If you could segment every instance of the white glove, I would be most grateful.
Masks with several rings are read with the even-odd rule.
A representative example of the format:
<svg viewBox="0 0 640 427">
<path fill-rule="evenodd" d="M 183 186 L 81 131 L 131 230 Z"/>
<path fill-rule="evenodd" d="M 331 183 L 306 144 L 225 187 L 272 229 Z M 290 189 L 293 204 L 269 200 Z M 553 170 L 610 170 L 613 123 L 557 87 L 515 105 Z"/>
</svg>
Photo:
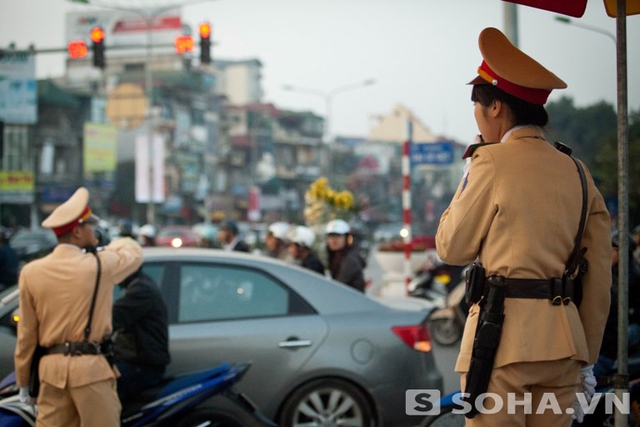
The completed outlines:
<svg viewBox="0 0 640 427">
<path fill-rule="evenodd" d="M 574 411 L 572 415 L 571 414 L 571 418 L 581 424 L 584 420 L 585 413 L 578 399 L 577 398 L 573 405 L 573 409 Z"/>
<path fill-rule="evenodd" d="M 593 365 L 589 365 L 581 368 L 580 373 L 581 383 L 578 388 L 578 392 L 584 393 L 587 397 L 588 402 L 590 402 L 595 392 L 595 388 L 597 384 L 597 381 L 593 373 Z"/>
<path fill-rule="evenodd" d="M 32 398 L 29 394 L 29 390 L 28 387 L 20 387 L 19 390 L 19 401 L 22 403 L 31 405 L 35 405 L 36 403 L 36 398 Z"/>
<path fill-rule="evenodd" d="M 580 371 L 580 376 L 581 382 L 578 386 L 577 393 L 581 393 L 584 394 L 587 403 L 590 403 L 595 392 L 595 388 L 597 384 L 597 381 L 593 373 L 593 365 L 584 366 Z M 583 422 L 585 414 L 582 406 L 579 400 L 576 398 L 573 406 L 574 412 L 571 417 L 580 423 Z"/>
</svg>

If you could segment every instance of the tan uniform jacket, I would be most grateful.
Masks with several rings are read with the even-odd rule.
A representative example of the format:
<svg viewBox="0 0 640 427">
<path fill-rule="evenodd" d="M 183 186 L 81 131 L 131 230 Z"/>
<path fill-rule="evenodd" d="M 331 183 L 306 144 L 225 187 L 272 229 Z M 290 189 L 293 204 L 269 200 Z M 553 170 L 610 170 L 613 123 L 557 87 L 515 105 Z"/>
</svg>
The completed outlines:
<svg viewBox="0 0 640 427">
<path fill-rule="evenodd" d="M 468 264 L 479 258 L 489 275 L 498 274 L 510 278 L 539 279 L 561 277 L 567 260 L 573 248 L 581 213 L 582 195 L 579 175 L 572 159 L 559 151 L 546 141 L 540 128 L 528 126 L 515 129 L 503 143 L 484 146 L 476 150 L 473 156 L 467 180 L 461 183 L 450 205 L 442 215 L 436 237 L 437 253 L 445 262 L 456 265 Z M 583 299 L 579 311 L 574 304 L 554 306 L 547 300 L 521 299 L 506 299 L 503 331 L 494 366 L 499 367 L 513 362 L 556 360 L 568 357 L 593 364 L 597 358 L 609 309 L 611 273 L 610 219 L 604 201 L 585 167 L 588 189 L 587 221 L 581 245 L 588 248 L 586 255 L 590 268 L 583 280 Z M 463 373 L 468 369 L 479 312 L 478 305 L 473 305 L 469 313 L 455 370 Z"/>
<path fill-rule="evenodd" d="M 26 264 L 21 272 L 19 282 L 20 295 L 19 300 L 21 316 L 18 325 L 18 337 L 14 359 L 18 386 L 27 386 L 29 377 L 29 368 L 33 352 L 38 342 L 45 347 L 70 341 L 82 341 L 87 323 L 97 274 L 97 261 L 92 253 L 83 253 L 79 247 L 67 244 L 59 244 L 52 253 L 41 259 Z M 111 332 L 113 293 L 114 286 L 139 268 L 142 262 L 142 253 L 138 244 L 126 244 L 116 241 L 98 253 L 101 261 L 101 278 L 94 312 L 89 341 L 99 343 L 104 335 Z M 89 355 L 70 357 L 60 354 L 52 354 L 42 358 L 39 369 L 41 381 L 60 388 L 77 387 L 115 377 L 115 373 L 104 357 Z"/>
</svg>

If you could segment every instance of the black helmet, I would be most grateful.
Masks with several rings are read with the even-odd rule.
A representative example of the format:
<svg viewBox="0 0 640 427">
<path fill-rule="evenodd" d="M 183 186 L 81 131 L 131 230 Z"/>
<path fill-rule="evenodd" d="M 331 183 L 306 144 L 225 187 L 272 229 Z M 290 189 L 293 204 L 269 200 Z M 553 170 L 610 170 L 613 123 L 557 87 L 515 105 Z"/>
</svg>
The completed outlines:
<svg viewBox="0 0 640 427">
<path fill-rule="evenodd" d="M 613 247 L 618 248 L 619 246 L 619 232 L 618 230 L 614 230 L 611 234 L 611 243 Z M 636 248 L 636 244 L 628 233 L 627 238 L 628 236 L 629 253 L 633 253 L 634 252 Z"/>
<path fill-rule="evenodd" d="M 133 232 L 133 226 L 131 221 L 127 219 L 122 221 L 120 225 L 119 234 L 120 237 L 134 237 Z"/>
<path fill-rule="evenodd" d="M 238 235 L 239 231 L 239 229 L 237 225 L 234 221 L 228 220 L 219 225 L 221 230 L 226 230 L 230 231 L 233 235 Z"/>
</svg>

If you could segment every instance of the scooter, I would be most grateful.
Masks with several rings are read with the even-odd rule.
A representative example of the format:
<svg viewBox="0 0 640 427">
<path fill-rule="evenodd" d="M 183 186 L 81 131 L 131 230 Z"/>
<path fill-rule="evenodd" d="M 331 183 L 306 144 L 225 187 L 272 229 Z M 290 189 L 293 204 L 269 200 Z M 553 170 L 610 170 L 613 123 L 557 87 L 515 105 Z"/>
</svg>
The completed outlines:
<svg viewBox="0 0 640 427">
<path fill-rule="evenodd" d="M 452 345 L 458 341 L 462 336 L 469 308 L 464 300 L 465 294 L 465 280 L 460 280 L 446 297 L 446 303 L 444 307 L 434 310 L 428 319 L 430 326 L 431 335 L 435 342 L 441 345 L 446 346 Z"/>
<path fill-rule="evenodd" d="M 464 267 L 449 265 L 442 262 L 438 262 L 432 265 L 430 264 L 424 266 L 417 270 L 415 275 L 408 285 L 409 294 L 414 297 L 424 298 L 434 303 L 435 308 L 444 308 L 446 305 L 446 300 L 447 296 L 453 287 L 460 281 L 462 272 Z"/>
<path fill-rule="evenodd" d="M 140 427 L 163 426 L 188 427 L 220 426 L 229 427 L 276 427 L 276 424 L 263 415 L 248 397 L 234 389 L 234 385 L 239 382 L 250 367 L 249 363 L 233 365 L 226 363 L 212 369 L 165 379 L 159 386 L 146 390 L 134 399 L 123 403 L 121 427 Z M 0 402 L 0 426 L 7 427 L 35 426 L 37 410 L 36 406 L 20 403 L 13 373 L 0 382 L 0 397 L 4 397 Z"/>
</svg>

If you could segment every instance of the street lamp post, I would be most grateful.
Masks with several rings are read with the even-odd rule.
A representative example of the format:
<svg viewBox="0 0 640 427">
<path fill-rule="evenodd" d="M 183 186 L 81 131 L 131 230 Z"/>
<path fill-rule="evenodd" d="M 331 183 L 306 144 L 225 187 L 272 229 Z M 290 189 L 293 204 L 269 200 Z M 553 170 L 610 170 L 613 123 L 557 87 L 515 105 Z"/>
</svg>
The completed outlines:
<svg viewBox="0 0 640 427">
<path fill-rule="evenodd" d="M 323 141 L 327 147 L 329 155 L 328 164 L 326 169 L 327 175 L 331 174 L 332 165 L 331 158 L 331 147 L 333 143 L 333 136 L 331 131 L 332 119 L 332 105 L 334 97 L 340 94 L 375 84 L 376 83 L 375 79 L 371 78 L 362 81 L 353 83 L 346 85 L 337 87 L 328 92 L 290 85 L 283 85 L 282 88 L 288 91 L 301 93 L 316 96 L 322 98 L 325 104 L 325 115 L 324 124 Z"/>
</svg>

